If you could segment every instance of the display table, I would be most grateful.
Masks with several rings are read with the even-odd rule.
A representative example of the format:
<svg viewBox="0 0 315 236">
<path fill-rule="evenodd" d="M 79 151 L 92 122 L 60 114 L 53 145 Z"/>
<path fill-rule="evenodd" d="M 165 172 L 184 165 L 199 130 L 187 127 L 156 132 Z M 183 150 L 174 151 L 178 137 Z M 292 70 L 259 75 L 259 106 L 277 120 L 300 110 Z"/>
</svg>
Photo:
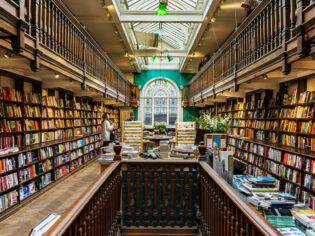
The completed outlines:
<svg viewBox="0 0 315 236">
<path fill-rule="evenodd" d="M 155 135 L 151 136 L 148 136 L 144 137 L 144 139 L 152 141 L 155 143 L 155 147 L 161 146 L 160 145 L 160 141 L 168 141 L 173 138 L 173 136 L 161 135 Z"/>
</svg>

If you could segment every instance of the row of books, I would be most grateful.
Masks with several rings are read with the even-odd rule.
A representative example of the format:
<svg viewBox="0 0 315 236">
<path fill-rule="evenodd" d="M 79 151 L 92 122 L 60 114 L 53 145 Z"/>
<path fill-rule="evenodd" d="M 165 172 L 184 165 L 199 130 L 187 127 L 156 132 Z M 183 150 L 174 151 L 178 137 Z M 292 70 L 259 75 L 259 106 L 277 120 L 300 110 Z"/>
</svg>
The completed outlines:
<svg viewBox="0 0 315 236">
<path fill-rule="evenodd" d="M 250 152 L 263 156 L 265 156 L 267 152 L 267 148 L 266 146 L 260 145 L 254 143 L 250 143 L 249 150 Z"/>
<path fill-rule="evenodd" d="M 30 152 L 26 152 L 18 154 L 18 166 L 21 167 L 32 164 L 33 163 L 37 161 L 38 161 L 38 155 L 36 151 L 28 151 Z"/>
<path fill-rule="evenodd" d="M 69 162 L 70 158 L 69 153 L 65 153 L 65 154 L 58 155 L 58 156 L 54 158 L 54 162 L 55 166 L 59 166 L 68 162 Z"/>
<path fill-rule="evenodd" d="M 0 99 L 2 99 L 8 101 L 13 101 L 22 102 L 23 100 L 22 92 L 18 90 L 12 89 L 9 87 L 0 87 Z"/>
<path fill-rule="evenodd" d="M 242 120 L 234 119 L 232 125 L 232 126 L 237 127 L 241 127 L 245 128 L 245 120 Z"/>
<path fill-rule="evenodd" d="M 8 132 L 6 133 L 13 132 L 21 132 L 22 130 L 22 122 L 18 120 L 2 120 L 1 122 L 0 120 L 1 124 L 1 132 Z"/>
<path fill-rule="evenodd" d="M 315 134 L 315 121 L 314 123 L 311 121 L 307 122 L 301 122 L 300 125 L 300 132 L 306 134 Z"/>
<path fill-rule="evenodd" d="M 22 147 L 23 143 L 22 142 L 22 135 L 15 135 L 13 136 L 6 136 L 0 137 L 0 153 L 3 154 L 7 153 L 6 151 L 8 148 L 19 147 L 17 148 Z"/>
<path fill-rule="evenodd" d="M 16 190 L 14 190 L 10 192 L 2 195 L 0 197 L 0 212 L 2 212 L 10 207 L 16 205 L 18 201 L 18 191 Z"/>
<path fill-rule="evenodd" d="M 5 172 L 11 171 L 16 169 L 16 164 L 15 157 L 10 157 L 6 158 L 0 159 L 0 174 L 7 173 Z"/>
<path fill-rule="evenodd" d="M 47 159 L 41 162 L 39 162 L 38 167 L 38 173 L 40 174 L 44 172 L 46 172 L 52 169 L 53 167 L 53 161 L 51 159 Z"/>
<path fill-rule="evenodd" d="M 76 159 L 84 154 L 83 153 L 83 152 L 81 148 L 79 149 L 78 149 L 70 153 L 70 160 L 72 160 Z M 88 146 L 85 146 L 85 149 L 87 147 L 88 149 Z"/>
<path fill-rule="evenodd" d="M 36 186 L 34 181 L 32 181 L 28 183 L 20 186 L 19 189 L 20 197 L 20 201 L 30 196 L 36 192 L 37 191 Z"/>
<path fill-rule="evenodd" d="M 69 174 L 70 168 L 69 170 L 69 165 L 65 165 L 56 169 L 54 175 L 55 173 L 55 179 L 57 179 L 67 174 L 68 172 Z"/>
<path fill-rule="evenodd" d="M 20 183 L 22 183 L 37 176 L 36 172 L 35 165 L 32 165 L 32 166 L 25 168 L 21 170 L 19 170 L 19 177 Z"/>
<path fill-rule="evenodd" d="M 36 120 L 26 119 L 24 121 L 24 131 L 37 131 L 41 128 L 39 126 L 39 121 Z"/>
<path fill-rule="evenodd" d="M 18 186 L 18 177 L 16 172 L 3 176 L 0 176 L 0 192 L 5 191 L 16 186 L 17 184 Z"/>
<path fill-rule="evenodd" d="M 297 146 L 299 149 L 303 149 L 313 151 L 315 151 L 315 138 L 311 138 L 307 137 L 298 136 L 297 141 Z"/>
<path fill-rule="evenodd" d="M 47 173 L 46 174 L 41 176 L 40 178 L 39 185 L 40 189 L 44 188 L 45 187 L 51 183 L 52 183 L 52 174 L 49 172 Z"/>
<path fill-rule="evenodd" d="M 80 167 L 81 165 L 82 167 L 82 158 L 79 158 L 73 161 L 71 161 L 70 166 L 70 171 L 71 171 Z"/>
<path fill-rule="evenodd" d="M 280 125 L 280 131 L 291 132 L 296 132 L 297 130 L 297 122 L 295 121 L 285 120 L 281 120 Z"/>
<path fill-rule="evenodd" d="M 18 118 L 22 118 L 22 113 L 21 106 L 14 104 L 5 104 L 5 116 L 7 117 Z"/>
<path fill-rule="evenodd" d="M 40 107 L 38 106 L 24 105 L 24 113 L 26 117 L 31 118 L 31 117 L 34 118 L 39 118 L 41 116 Z"/>
</svg>

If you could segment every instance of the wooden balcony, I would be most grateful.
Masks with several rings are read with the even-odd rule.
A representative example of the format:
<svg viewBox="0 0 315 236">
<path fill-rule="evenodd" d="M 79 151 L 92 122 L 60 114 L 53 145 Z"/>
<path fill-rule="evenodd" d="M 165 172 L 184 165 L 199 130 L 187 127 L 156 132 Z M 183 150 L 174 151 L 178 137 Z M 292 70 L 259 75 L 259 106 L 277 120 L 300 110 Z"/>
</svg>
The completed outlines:
<svg viewBox="0 0 315 236">
<path fill-rule="evenodd" d="M 315 66 L 313 61 L 315 32 L 314 28 L 315 14 L 315 2 L 311 0 L 264 0 L 231 35 L 210 59 L 210 60 L 194 78 L 189 84 L 189 91 L 188 95 L 190 104 L 201 102 L 210 97 L 215 98 L 217 94 L 232 89 L 237 92 L 240 85 L 253 79 L 260 77 L 267 76 L 271 78 L 280 78 L 290 75 L 291 77 L 306 76 L 314 72 Z"/>
<path fill-rule="evenodd" d="M 208 235 L 281 235 L 278 231 L 271 225 L 226 182 L 204 161 L 172 161 L 168 160 L 156 161 L 131 161 L 116 161 L 102 174 L 98 181 L 85 192 L 52 227 L 45 235 L 129 235 L 157 235 L 179 235 L 183 236 Z"/>
<path fill-rule="evenodd" d="M 13 51 L 15 55 L 14 58 L 0 59 L 1 69 L 13 69 L 26 71 L 31 70 L 39 73 L 48 70 L 57 72 L 78 82 L 81 84 L 82 89 L 89 87 L 101 92 L 108 96 L 115 98 L 120 102 L 129 103 L 131 99 L 131 84 L 114 64 L 104 51 L 60 0 L 2 0 L 0 3 L 0 47 L 9 51 Z"/>
</svg>

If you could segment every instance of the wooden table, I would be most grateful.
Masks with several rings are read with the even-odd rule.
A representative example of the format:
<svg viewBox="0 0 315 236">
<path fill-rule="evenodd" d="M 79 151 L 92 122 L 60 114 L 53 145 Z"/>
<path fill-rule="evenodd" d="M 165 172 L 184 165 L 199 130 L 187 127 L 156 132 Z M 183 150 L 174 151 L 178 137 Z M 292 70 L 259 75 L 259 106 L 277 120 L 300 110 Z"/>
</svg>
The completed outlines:
<svg viewBox="0 0 315 236">
<path fill-rule="evenodd" d="M 160 145 L 160 141 L 167 140 L 169 140 L 173 138 L 173 136 L 161 135 L 155 135 L 151 136 L 147 136 L 143 138 L 151 141 L 154 141 L 155 145 L 155 147 L 161 146 Z"/>
</svg>

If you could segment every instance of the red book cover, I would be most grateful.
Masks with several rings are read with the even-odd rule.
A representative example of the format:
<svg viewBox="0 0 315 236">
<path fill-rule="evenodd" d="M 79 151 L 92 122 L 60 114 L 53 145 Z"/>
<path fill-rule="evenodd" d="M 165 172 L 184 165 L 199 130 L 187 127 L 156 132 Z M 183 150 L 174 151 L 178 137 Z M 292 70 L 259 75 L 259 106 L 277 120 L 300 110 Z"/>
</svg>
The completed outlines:
<svg viewBox="0 0 315 236">
<path fill-rule="evenodd" d="M 288 153 L 284 153 L 284 158 L 283 162 L 286 164 L 287 163 L 287 159 Z"/>
</svg>

